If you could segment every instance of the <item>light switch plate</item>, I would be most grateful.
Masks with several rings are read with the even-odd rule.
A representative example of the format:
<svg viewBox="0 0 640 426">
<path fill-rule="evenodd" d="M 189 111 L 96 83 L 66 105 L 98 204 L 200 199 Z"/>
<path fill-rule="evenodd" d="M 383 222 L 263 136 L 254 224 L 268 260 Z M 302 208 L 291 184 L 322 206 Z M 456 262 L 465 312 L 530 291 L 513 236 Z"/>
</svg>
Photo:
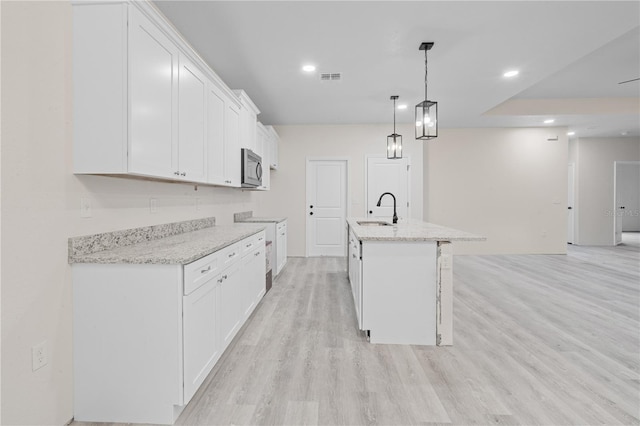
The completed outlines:
<svg viewBox="0 0 640 426">
<path fill-rule="evenodd" d="M 150 213 L 154 214 L 157 213 L 158 210 L 157 199 L 153 198 L 151 198 L 150 197 L 149 202 Z"/>
<path fill-rule="evenodd" d="M 91 199 L 86 197 L 81 197 L 80 202 L 80 217 L 84 218 L 88 218 L 92 217 L 92 212 Z"/>
</svg>

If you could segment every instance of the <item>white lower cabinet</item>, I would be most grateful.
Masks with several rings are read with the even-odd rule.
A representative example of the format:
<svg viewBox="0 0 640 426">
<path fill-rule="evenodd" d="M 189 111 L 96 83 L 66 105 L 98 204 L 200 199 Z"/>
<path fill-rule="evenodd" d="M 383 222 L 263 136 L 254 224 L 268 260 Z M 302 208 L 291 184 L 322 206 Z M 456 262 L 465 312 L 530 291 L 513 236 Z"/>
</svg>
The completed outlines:
<svg viewBox="0 0 640 426">
<path fill-rule="evenodd" d="M 76 421 L 131 423 L 173 424 L 255 308 L 265 292 L 265 231 L 260 232 L 187 265 L 141 264 L 72 264 L 74 333 L 74 417 Z M 241 249 L 251 243 L 250 250 Z"/>
<path fill-rule="evenodd" d="M 359 329 L 369 332 L 370 343 L 425 345 L 436 345 L 436 315 L 437 261 L 438 245 L 436 241 L 390 241 L 368 240 L 360 241 L 350 229 L 349 279 L 350 279 Z"/>
<path fill-rule="evenodd" d="M 276 225 L 276 276 L 280 273 L 286 264 L 287 260 L 287 220 L 280 222 Z"/>
<path fill-rule="evenodd" d="M 220 278 L 216 277 L 208 282 L 188 296 L 184 296 L 183 300 L 184 382 L 184 400 L 189 401 L 211 370 L 221 354 L 221 345 L 219 335 L 219 318 Z"/>
</svg>

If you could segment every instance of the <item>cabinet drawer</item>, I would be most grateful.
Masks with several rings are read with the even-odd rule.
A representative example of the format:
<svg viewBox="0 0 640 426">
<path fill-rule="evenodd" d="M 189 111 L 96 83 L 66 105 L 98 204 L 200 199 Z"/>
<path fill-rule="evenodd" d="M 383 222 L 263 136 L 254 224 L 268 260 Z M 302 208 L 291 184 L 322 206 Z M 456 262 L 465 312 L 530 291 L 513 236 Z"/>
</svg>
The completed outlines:
<svg viewBox="0 0 640 426">
<path fill-rule="evenodd" d="M 221 268 L 225 268 L 233 264 L 240 259 L 241 251 L 241 245 L 242 241 L 240 241 L 224 248 L 218 252 L 220 256 Z"/>
<path fill-rule="evenodd" d="M 194 291 L 214 277 L 219 272 L 221 264 L 220 259 L 219 252 L 216 252 L 195 261 L 184 266 L 184 295 L 187 295 Z"/>
<path fill-rule="evenodd" d="M 265 244 L 265 235 L 267 234 L 263 231 L 245 239 L 240 242 L 241 246 L 242 254 L 243 256 L 247 254 L 255 249 L 261 245 Z"/>
</svg>

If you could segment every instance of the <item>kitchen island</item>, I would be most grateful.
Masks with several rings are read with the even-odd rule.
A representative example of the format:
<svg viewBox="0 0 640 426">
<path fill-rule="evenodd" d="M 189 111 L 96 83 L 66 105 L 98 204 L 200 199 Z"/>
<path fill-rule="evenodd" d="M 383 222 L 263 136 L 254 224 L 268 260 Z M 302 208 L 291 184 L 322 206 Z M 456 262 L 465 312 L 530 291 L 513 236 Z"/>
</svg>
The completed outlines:
<svg viewBox="0 0 640 426">
<path fill-rule="evenodd" d="M 430 345 L 453 345 L 453 308 L 452 241 L 484 241 L 485 237 L 417 220 L 411 220 L 396 224 L 364 218 L 348 218 L 349 235 L 348 268 L 359 329 L 367 332 L 371 343 Z"/>
</svg>

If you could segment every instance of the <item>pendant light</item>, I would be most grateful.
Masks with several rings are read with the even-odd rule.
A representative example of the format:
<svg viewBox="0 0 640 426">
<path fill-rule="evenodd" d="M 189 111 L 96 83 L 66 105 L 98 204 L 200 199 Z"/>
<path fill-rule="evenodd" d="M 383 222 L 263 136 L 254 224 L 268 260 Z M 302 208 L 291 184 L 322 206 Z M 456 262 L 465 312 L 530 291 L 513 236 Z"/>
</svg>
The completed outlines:
<svg viewBox="0 0 640 426">
<path fill-rule="evenodd" d="M 395 118 L 396 112 L 396 101 L 400 96 L 395 95 L 390 97 L 391 100 L 393 100 L 394 122 L 394 129 L 392 134 L 387 137 L 387 159 L 402 159 L 402 136 L 396 133 L 396 122 Z"/>
<path fill-rule="evenodd" d="M 425 100 L 415 106 L 416 140 L 429 140 L 437 137 L 438 129 L 437 106 L 437 102 L 428 100 L 427 89 L 428 64 L 427 59 L 427 52 L 433 47 L 434 43 L 432 42 L 422 42 L 418 50 L 425 50 Z"/>
</svg>

